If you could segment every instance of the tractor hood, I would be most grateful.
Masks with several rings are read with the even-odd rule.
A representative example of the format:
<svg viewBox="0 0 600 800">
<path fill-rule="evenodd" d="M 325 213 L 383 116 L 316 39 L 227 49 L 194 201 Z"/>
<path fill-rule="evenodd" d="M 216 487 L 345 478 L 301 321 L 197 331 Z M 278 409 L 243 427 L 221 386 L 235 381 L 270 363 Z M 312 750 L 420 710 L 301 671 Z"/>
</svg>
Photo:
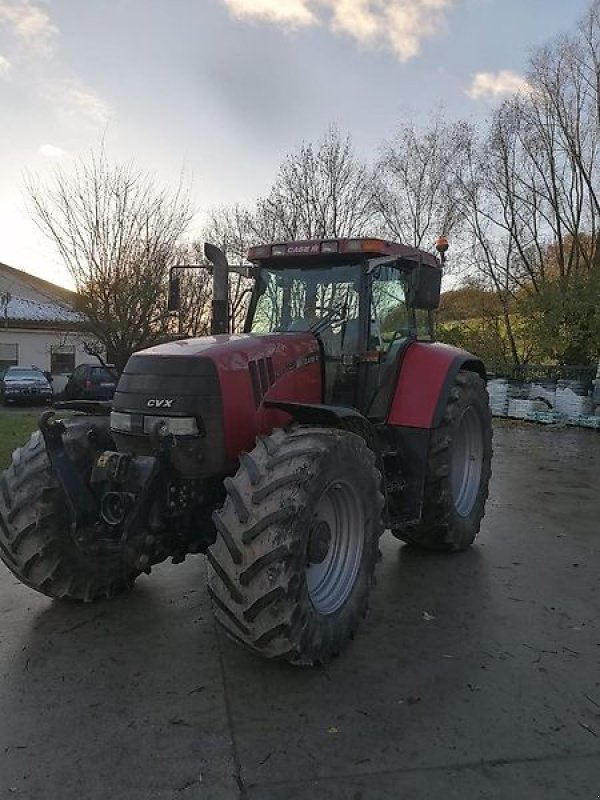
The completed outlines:
<svg viewBox="0 0 600 800">
<path fill-rule="evenodd" d="M 300 344 L 303 349 L 311 346 L 316 351 L 318 347 L 314 336 L 307 332 L 288 332 L 269 334 L 235 334 L 211 336 L 179 340 L 174 341 L 152 347 L 135 354 L 132 358 L 151 356 L 170 357 L 204 357 L 219 361 L 229 359 L 232 355 L 243 358 L 246 356 L 250 358 L 257 354 L 273 355 L 276 350 L 294 349 Z"/>
<path fill-rule="evenodd" d="M 214 336 L 170 342 L 141 351 L 130 358 L 119 382 L 113 401 L 114 419 L 132 426 L 130 431 L 119 431 L 129 439 L 121 442 L 122 447 L 140 454 L 149 452 L 148 435 L 156 419 L 167 418 L 174 430 L 185 430 L 190 419 L 195 420 L 202 443 L 201 459 L 191 440 L 182 440 L 178 452 L 183 456 L 186 447 L 191 450 L 183 472 L 190 476 L 214 475 L 229 468 L 240 452 L 253 446 L 257 435 L 285 422 L 282 412 L 264 408 L 264 400 L 313 403 L 322 402 L 321 353 L 317 338 L 309 332 L 296 332 L 264 335 L 243 334 Z"/>
</svg>

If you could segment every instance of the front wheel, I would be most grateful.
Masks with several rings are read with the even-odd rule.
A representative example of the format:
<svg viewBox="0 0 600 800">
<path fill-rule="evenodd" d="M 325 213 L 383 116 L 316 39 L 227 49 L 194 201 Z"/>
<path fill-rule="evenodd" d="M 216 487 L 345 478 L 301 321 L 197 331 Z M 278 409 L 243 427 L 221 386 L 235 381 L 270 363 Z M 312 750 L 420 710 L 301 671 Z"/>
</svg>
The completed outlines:
<svg viewBox="0 0 600 800">
<path fill-rule="evenodd" d="M 432 433 L 427 463 L 422 518 L 418 525 L 391 531 L 397 538 L 425 549 L 443 551 L 459 551 L 468 548 L 473 542 L 479 530 L 484 515 L 491 472 L 492 444 L 492 423 L 488 397 L 484 381 L 474 372 L 460 371 L 455 379 L 441 423 Z"/>
<path fill-rule="evenodd" d="M 65 499 L 49 461 L 42 435 L 39 431 L 32 435 L 28 443 L 14 452 L 11 466 L 0 477 L 0 557 L 17 578 L 30 587 L 53 598 L 89 601 L 109 598 L 130 588 L 138 573 L 125 564 L 120 553 L 99 541 L 93 548 L 76 539 L 72 532 Z M 66 422 L 65 448 L 81 473 L 87 477 L 95 454 L 88 435 L 92 427 L 108 436 L 108 419 L 77 417 Z"/>
<path fill-rule="evenodd" d="M 251 454 L 243 454 L 237 476 L 226 481 L 227 499 L 221 511 L 216 513 L 217 541 L 209 550 L 209 587 L 218 621 L 230 637 L 266 657 L 302 664 L 325 663 L 337 654 L 354 633 L 366 609 L 378 551 L 378 542 L 382 529 L 381 476 L 375 466 L 375 456 L 361 437 L 343 430 L 294 427 L 288 431 L 278 430 L 258 442 Z"/>
</svg>

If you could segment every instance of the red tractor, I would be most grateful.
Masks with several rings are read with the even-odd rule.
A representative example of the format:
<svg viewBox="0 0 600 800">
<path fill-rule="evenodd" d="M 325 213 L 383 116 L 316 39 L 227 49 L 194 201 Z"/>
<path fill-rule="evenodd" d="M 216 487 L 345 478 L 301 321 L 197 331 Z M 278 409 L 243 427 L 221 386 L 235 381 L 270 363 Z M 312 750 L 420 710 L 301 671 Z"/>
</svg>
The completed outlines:
<svg viewBox="0 0 600 800">
<path fill-rule="evenodd" d="M 53 598 L 96 601 L 131 588 L 137 576 L 168 557 L 181 562 L 189 552 L 208 554 L 209 588 L 218 621 L 230 637 L 262 655 L 301 664 L 325 663 L 342 649 L 365 614 L 383 530 L 388 529 L 400 540 L 431 550 L 458 551 L 470 546 L 478 532 L 487 499 L 491 460 L 491 421 L 482 362 L 465 351 L 433 342 L 432 312 L 439 302 L 442 264 L 430 253 L 376 239 L 345 239 L 271 244 L 253 248 L 248 255 L 255 283 L 244 333 L 174 341 L 132 355 L 120 379 L 113 403 L 75 402 L 64 405 L 81 413 L 63 421 L 46 411 L 29 443 L 14 453 L 12 464 L 0 479 L 0 556 L 22 582 Z M 214 275 L 213 331 L 226 331 L 227 262 L 222 252 L 207 244 Z M 170 302 L 176 304 L 176 280 L 172 281 Z"/>
</svg>

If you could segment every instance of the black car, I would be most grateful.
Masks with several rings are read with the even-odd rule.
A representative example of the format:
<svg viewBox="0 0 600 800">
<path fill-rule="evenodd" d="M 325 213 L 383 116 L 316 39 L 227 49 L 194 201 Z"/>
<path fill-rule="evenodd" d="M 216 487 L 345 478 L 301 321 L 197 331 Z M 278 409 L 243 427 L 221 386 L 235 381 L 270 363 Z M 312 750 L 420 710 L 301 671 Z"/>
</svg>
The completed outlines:
<svg viewBox="0 0 600 800">
<path fill-rule="evenodd" d="M 63 395 L 65 400 L 109 400 L 113 398 L 118 380 L 118 376 L 111 368 L 95 364 L 84 364 L 77 367 L 70 377 L 65 387 Z"/>
<path fill-rule="evenodd" d="M 29 403 L 50 403 L 53 398 L 53 392 L 51 384 L 46 375 L 40 369 L 14 366 L 7 369 L 0 382 L 0 395 L 4 404 Z"/>
</svg>

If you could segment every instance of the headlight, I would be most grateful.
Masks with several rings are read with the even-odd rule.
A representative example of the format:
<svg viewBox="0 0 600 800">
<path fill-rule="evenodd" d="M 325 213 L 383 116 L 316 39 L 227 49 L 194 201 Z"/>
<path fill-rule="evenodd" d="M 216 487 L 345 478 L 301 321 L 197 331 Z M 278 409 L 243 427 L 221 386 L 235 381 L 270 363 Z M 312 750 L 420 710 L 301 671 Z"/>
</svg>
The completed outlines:
<svg viewBox="0 0 600 800">
<path fill-rule="evenodd" d="M 199 429 L 195 417 L 169 417 L 141 415 L 136 415 L 113 411 L 110 417 L 110 427 L 112 431 L 131 434 L 150 434 L 157 424 L 163 424 L 169 434 L 177 436 L 189 436 L 198 435 Z"/>
<path fill-rule="evenodd" d="M 134 423 L 134 419 L 133 415 L 119 412 L 112 411 L 110 417 L 110 428 L 115 431 L 127 433 L 131 433 L 133 431 Z"/>
<path fill-rule="evenodd" d="M 199 432 L 196 420 L 192 417 L 171 417 L 149 416 L 144 416 L 144 433 L 151 433 L 157 424 L 165 424 L 168 432 L 173 435 L 189 436 L 198 434 Z"/>
</svg>

